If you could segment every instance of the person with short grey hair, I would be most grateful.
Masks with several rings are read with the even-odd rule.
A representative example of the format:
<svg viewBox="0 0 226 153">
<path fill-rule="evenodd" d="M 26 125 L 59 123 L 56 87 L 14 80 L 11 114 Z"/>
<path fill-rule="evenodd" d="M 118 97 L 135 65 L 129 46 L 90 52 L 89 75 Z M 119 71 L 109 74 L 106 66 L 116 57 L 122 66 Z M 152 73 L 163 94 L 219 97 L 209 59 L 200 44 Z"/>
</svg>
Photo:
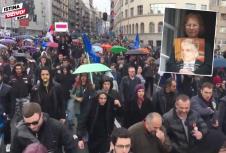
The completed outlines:
<svg viewBox="0 0 226 153">
<path fill-rule="evenodd" d="M 132 139 L 132 152 L 135 153 L 148 153 L 152 152 L 157 153 L 166 153 L 171 151 L 171 143 L 167 135 L 163 126 L 162 125 L 162 118 L 160 114 L 155 112 L 151 113 L 149 113 L 146 117 L 144 121 L 139 122 L 133 125 L 129 128 L 129 131 L 131 135 Z"/>
</svg>

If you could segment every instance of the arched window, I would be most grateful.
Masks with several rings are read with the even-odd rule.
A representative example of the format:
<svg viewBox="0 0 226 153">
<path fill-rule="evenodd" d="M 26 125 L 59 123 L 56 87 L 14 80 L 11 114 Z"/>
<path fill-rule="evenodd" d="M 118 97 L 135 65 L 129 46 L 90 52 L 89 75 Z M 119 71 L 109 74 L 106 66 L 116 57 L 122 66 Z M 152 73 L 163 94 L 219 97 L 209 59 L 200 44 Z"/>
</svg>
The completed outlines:
<svg viewBox="0 0 226 153">
<path fill-rule="evenodd" d="M 161 33 L 163 30 L 163 22 L 159 22 L 158 25 L 158 33 Z"/>
<path fill-rule="evenodd" d="M 127 24 L 126 29 L 126 33 L 129 34 L 129 26 Z"/>
<path fill-rule="evenodd" d="M 138 28 L 138 23 L 136 23 L 136 33 L 139 33 L 138 29 L 139 27 Z"/>
<path fill-rule="evenodd" d="M 140 25 L 140 33 L 144 33 L 144 27 L 145 29 L 144 25 L 143 21 Z"/>
<path fill-rule="evenodd" d="M 129 34 L 131 34 L 131 23 L 129 26 Z"/>
<path fill-rule="evenodd" d="M 150 22 L 149 25 L 149 33 L 154 33 L 155 31 L 155 26 L 153 22 Z"/>
</svg>

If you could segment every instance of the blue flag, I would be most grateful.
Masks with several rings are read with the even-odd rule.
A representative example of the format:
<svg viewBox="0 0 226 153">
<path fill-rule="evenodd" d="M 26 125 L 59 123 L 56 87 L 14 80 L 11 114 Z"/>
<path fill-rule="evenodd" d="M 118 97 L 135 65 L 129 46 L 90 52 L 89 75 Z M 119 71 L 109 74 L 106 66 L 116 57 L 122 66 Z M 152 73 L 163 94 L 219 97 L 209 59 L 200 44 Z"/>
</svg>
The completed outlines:
<svg viewBox="0 0 226 153">
<path fill-rule="evenodd" d="M 87 52 L 89 56 L 93 63 L 94 62 L 95 63 L 99 63 L 100 61 L 100 57 L 98 57 L 92 49 L 92 45 L 88 37 L 84 32 L 82 35 L 83 42 L 85 47 L 85 51 Z"/>
<path fill-rule="evenodd" d="M 138 33 L 137 32 L 134 42 L 134 49 L 140 48 L 140 41 Z"/>
</svg>

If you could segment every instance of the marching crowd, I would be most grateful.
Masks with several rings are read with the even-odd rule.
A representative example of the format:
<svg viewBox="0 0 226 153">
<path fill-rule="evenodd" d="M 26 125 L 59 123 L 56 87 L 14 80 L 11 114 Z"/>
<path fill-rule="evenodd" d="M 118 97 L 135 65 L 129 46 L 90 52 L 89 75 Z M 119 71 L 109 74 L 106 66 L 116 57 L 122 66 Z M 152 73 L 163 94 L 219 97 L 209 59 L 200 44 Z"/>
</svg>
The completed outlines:
<svg viewBox="0 0 226 153">
<path fill-rule="evenodd" d="M 2 141 L 1 148 L 5 151 L 5 145 L 10 144 L 10 153 L 31 153 L 38 149 L 40 153 L 73 153 L 77 152 L 96 153 L 126 153 L 130 152 L 137 153 L 218 153 L 225 140 L 226 128 L 226 108 L 225 69 L 216 69 L 213 77 L 207 77 L 172 74 L 158 74 L 158 63 L 156 62 L 159 57 L 153 50 L 147 55 L 116 55 L 107 50 L 102 54 L 100 62 L 110 68 L 112 72 L 99 72 L 75 74 L 71 73 L 82 64 L 87 64 L 88 60 L 81 46 L 71 47 L 72 42 L 66 37 L 62 37 L 58 42 L 59 46 L 55 49 L 49 48 L 45 51 L 31 54 L 25 58 L 14 56 L 9 48 L 6 54 L 0 55 L 0 104 L 1 126 Z M 13 47 L 22 52 L 18 45 Z M 92 74 L 93 81 L 89 78 Z"/>
</svg>

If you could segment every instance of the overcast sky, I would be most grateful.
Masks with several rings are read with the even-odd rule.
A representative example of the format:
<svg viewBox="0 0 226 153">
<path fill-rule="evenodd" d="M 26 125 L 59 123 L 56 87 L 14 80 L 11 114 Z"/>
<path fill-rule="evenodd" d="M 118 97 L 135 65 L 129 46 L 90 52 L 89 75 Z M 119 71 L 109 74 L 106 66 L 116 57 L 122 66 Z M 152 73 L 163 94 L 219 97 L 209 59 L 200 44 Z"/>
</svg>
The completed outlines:
<svg viewBox="0 0 226 153">
<path fill-rule="evenodd" d="M 107 12 L 109 15 L 110 11 L 110 0 L 95 0 L 93 1 L 94 7 L 96 7 L 99 11 L 103 12 Z"/>
</svg>

